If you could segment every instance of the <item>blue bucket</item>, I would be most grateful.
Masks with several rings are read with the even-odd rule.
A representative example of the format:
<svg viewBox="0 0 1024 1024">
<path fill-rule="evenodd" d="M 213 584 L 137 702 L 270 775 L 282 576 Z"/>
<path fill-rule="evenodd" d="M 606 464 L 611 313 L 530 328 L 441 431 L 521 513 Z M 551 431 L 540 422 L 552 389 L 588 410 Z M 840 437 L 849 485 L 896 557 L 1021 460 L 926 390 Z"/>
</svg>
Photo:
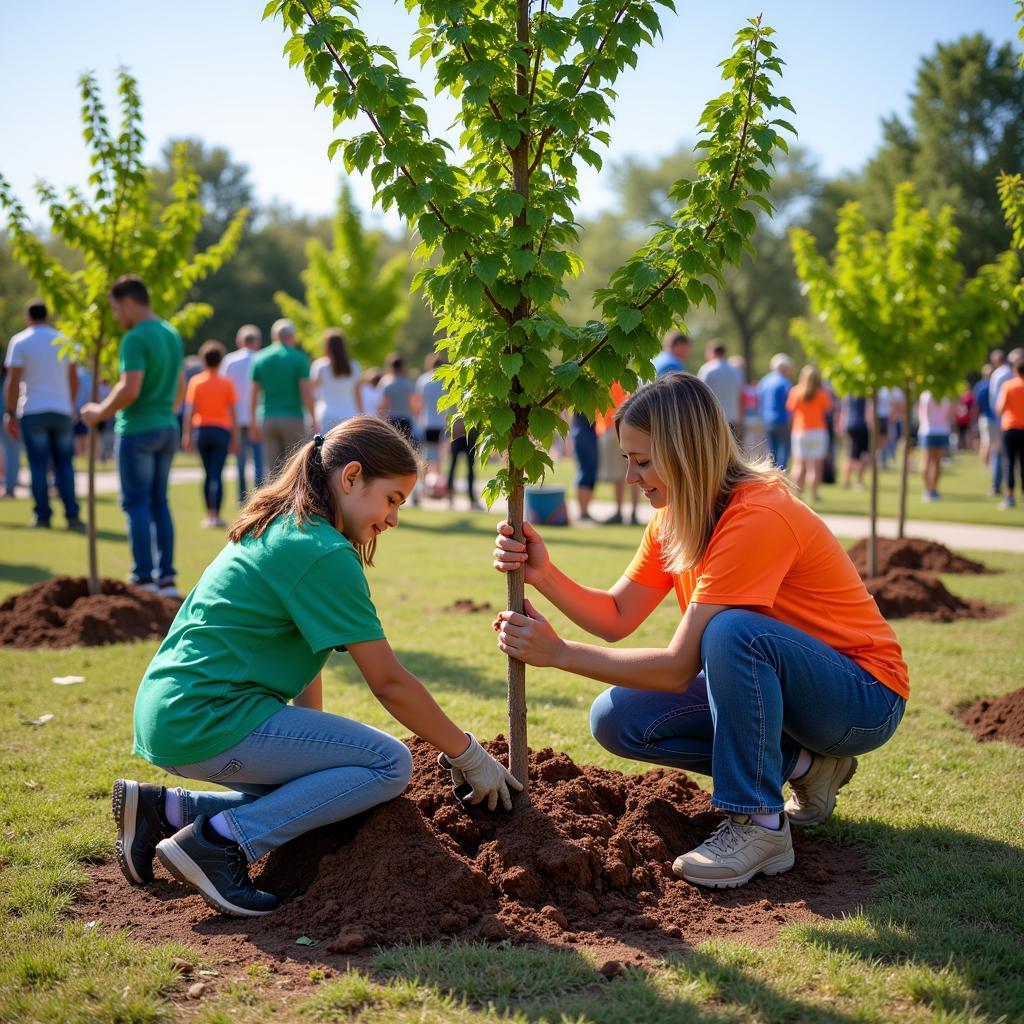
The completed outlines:
<svg viewBox="0 0 1024 1024">
<path fill-rule="evenodd" d="M 569 522 L 566 501 L 566 491 L 564 487 L 526 487 L 525 492 L 525 513 L 527 521 L 534 525 L 555 526 L 566 526 Z"/>
</svg>

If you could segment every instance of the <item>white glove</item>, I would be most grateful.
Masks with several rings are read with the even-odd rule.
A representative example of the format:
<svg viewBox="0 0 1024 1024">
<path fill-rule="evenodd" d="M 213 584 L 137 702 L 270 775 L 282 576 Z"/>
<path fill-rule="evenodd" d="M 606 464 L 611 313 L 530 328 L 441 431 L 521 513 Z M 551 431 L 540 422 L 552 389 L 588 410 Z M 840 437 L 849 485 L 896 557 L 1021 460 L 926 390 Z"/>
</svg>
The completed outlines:
<svg viewBox="0 0 1024 1024">
<path fill-rule="evenodd" d="M 470 741 L 468 749 L 458 757 L 448 757 L 453 769 L 453 780 L 455 774 L 454 770 L 461 772 L 465 780 L 472 788 L 468 802 L 472 804 L 478 804 L 486 798 L 488 810 L 495 811 L 499 797 L 505 810 L 512 810 L 512 802 L 509 787 L 520 792 L 523 787 L 502 764 L 485 751 L 473 735 L 468 733 Z"/>
</svg>

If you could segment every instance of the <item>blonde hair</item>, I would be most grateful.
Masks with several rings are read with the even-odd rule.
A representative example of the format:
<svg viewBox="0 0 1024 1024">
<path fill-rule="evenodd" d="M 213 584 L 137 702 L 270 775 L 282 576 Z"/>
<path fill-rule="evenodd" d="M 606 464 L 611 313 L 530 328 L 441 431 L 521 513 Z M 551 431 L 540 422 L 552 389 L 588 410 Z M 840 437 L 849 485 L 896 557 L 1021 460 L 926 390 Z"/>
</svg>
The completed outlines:
<svg viewBox="0 0 1024 1024">
<path fill-rule="evenodd" d="M 384 420 L 373 416 L 355 416 L 329 430 L 318 447 L 315 439 L 307 442 L 294 452 L 278 475 L 254 493 L 229 531 L 229 541 L 238 542 L 249 534 L 258 539 L 278 516 L 290 515 L 298 526 L 319 516 L 341 530 L 341 519 L 330 484 L 331 475 L 353 461 L 362 466 L 362 481 L 368 482 L 378 478 L 417 475 L 418 463 L 415 451 L 405 436 Z M 363 566 L 372 566 L 377 542 L 375 537 L 369 544 L 353 543 Z"/>
<path fill-rule="evenodd" d="M 777 483 L 788 488 L 789 483 L 768 457 L 750 458 L 741 452 L 724 413 L 711 388 L 690 373 L 673 373 L 662 377 L 638 390 L 621 405 L 614 418 L 617 433 L 623 422 L 650 435 L 652 463 L 666 484 L 668 500 L 658 533 L 664 567 L 667 573 L 678 574 L 695 568 L 703 556 L 715 528 L 737 485 L 754 482 Z"/>
<path fill-rule="evenodd" d="M 795 388 L 797 399 L 801 401 L 809 401 L 814 397 L 821 385 L 820 374 L 814 365 L 808 364 L 802 368 Z"/>
</svg>

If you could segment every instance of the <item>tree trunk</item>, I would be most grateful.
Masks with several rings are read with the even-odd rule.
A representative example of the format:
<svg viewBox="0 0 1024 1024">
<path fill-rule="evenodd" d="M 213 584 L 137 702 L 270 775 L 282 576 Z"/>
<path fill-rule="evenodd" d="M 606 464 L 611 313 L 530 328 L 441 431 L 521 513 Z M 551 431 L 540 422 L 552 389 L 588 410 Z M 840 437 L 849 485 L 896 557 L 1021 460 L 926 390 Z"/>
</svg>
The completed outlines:
<svg viewBox="0 0 1024 1024">
<path fill-rule="evenodd" d="M 98 438 L 98 428 L 93 424 L 88 430 L 87 499 L 88 584 L 90 595 L 97 595 L 100 591 L 97 544 L 96 499 L 96 449 Z M 99 360 L 100 345 L 94 351 L 91 365 L 92 379 L 90 400 L 94 403 L 98 401 L 99 391 Z"/>
<path fill-rule="evenodd" d="M 878 489 L 878 462 L 876 449 L 877 443 L 877 392 L 872 390 L 870 397 L 869 440 L 869 452 L 871 476 L 870 483 L 870 510 L 869 514 L 870 524 L 868 560 L 868 576 L 875 577 L 878 573 L 877 549 Z"/>
<path fill-rule="evenodd" d="M 901 464 L 897 538 L 903 539 L 905 535 L 906 507 L 909 471 L 910 443 L 910 433 L 912 426 L 912 417 L 911 412 L 913 405 L 912 382 L 908 380 L 906 384 L 903 418 L 904 423 L 903 438 L 903 447 Z"/>
<path fill-rule="evenodd" d="M 526 664 L 509 656 L 507 662 L 507 682 L 509 733 L 509 770 L 523 785 L 523 798 L 528 794 L 528 748 L 527 739 Z M 523 542 L 524 489 L 522 471 L 512 468 L 513 483 L 508 498 L 507 519 L 514 531 L 514 538 Z M 522 613 L 524 606 L 524 571 L 520 569 L 507 574 L 507 608 Z"/>
</svg>

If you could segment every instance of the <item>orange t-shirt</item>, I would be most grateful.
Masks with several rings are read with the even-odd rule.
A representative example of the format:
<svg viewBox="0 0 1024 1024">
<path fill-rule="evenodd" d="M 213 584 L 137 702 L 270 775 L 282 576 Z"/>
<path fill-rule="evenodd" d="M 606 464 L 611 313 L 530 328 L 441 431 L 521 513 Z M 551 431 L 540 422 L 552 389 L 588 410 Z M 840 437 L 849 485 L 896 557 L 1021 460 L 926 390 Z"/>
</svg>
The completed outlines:
<svg viewBox="0 0 1024 1024">
<path fill-rule="evenodd" d="M 696 569 L 677 575 L 664 571 L 657 531 L 665 513 L 656 510 L 626 574 L 632 581 L 667 592 L 674 588 L 682 611 L 690 602 L 747 607 L 802 630 L 853 660 L 891 690 L 906 698 L 909 694 L 909 676 L 896 635 L 882 616 L 846 552 L 818 516 L 780 484 L 755 482 L 738 486 L 714 530 L 704 555 Z"/>
<path fill-rule="evenodd" d="M 796 388 L 791 389 L 787 398 L 786 407 L 793 415 L 792 424 L 792 434 L 801 434 L 811 430 L 826 430 L 826 414 L 832 407 L 832 402 L 830 396 L 824 389 L 819 387 L 812 398 L 808 400 L 804 400 L 798 397 Z"/>
<path fill-rule="evenodd" d="M 219 427 L 231 431 L 233 422 L 231 413 L 237 401 L 236 391 L 230 378 L 204 370 L 189 381 L 186 397 L 186 404 L 191 406 L 192 412 L 191 424 L 193 428 L 206 427 Z"/>
<path fill-rule="evenodd" d="M 1019 430 L 1024 429 L 1024 379 L 1016 374 L 1012 379 L 1008 379 L 1000 388 L 998 403 L 1000 415 L 1000 426 L 1003 431 L 1014 429 Z"/>
<path fill-rule="evenodd" d="M 614 429 L 614 416 L 616 412 L 628 396 L 619 382 L 615 380 L 610 387 L 610 396 L 613 404 L 603 413 L 599 413 L 595 420 L 595 427 L 597 435 L 602 435 L 606 432 Z"/>
</svg>

